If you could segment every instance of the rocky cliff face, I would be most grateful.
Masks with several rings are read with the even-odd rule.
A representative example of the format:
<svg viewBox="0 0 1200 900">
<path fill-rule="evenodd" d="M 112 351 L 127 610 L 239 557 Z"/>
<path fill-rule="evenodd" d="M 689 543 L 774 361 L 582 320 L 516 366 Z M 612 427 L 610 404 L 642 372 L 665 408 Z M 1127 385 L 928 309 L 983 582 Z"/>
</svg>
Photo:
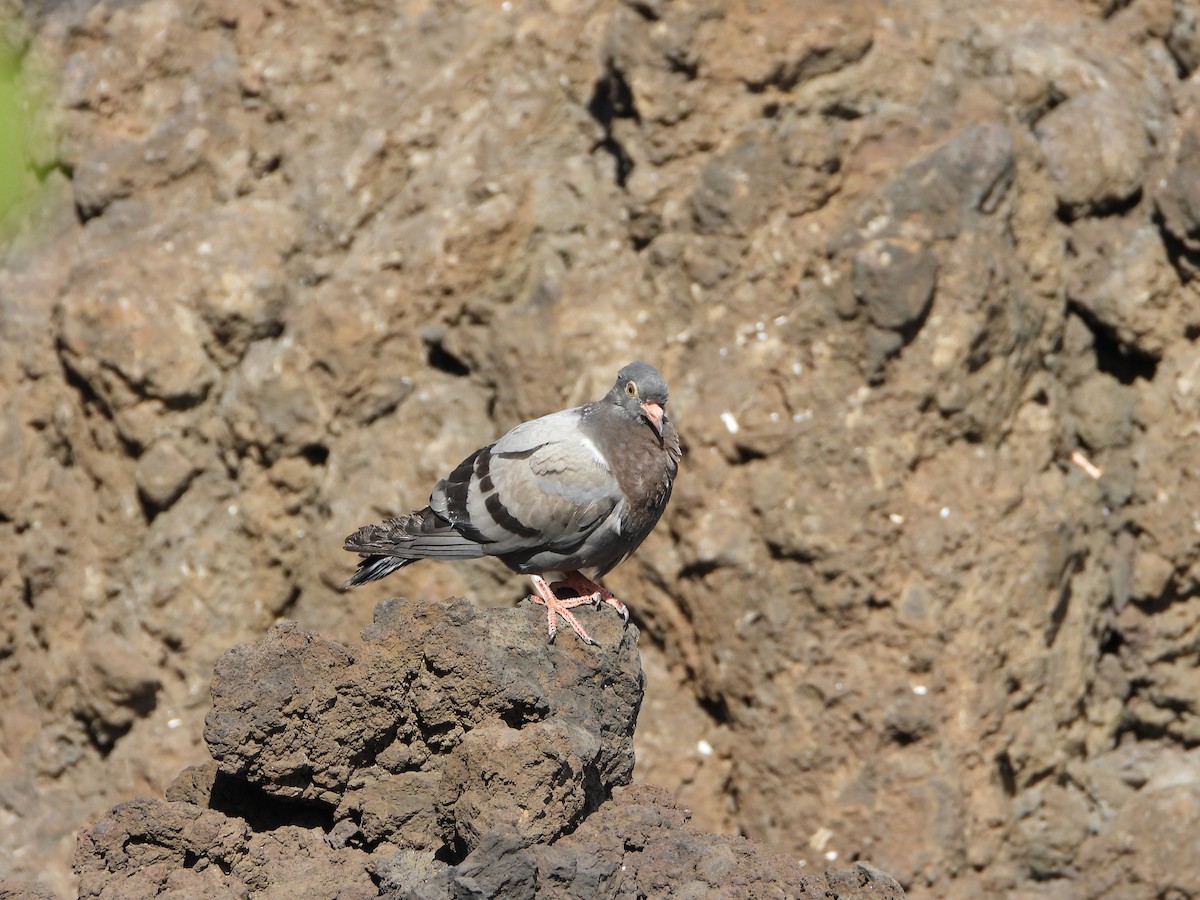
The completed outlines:
<svg viewBox="0 0 1200 900">
<path fill-rule="evenodd" d="M 1177 824 L 1200 816 L 1200 679 L 1196 656 L 1200 559 L 1196 434 L 1200 426 L 1200 137 L 1198 8 L 1183 0 L 1020 2 L 978 8 L 946 0 L 905 3 L 265 3 L 31 3 L 4 37 L 57 79 L 57 105 L 37 116 L 25 177 L 39 191 L 31 228 L 6 245 L 0 298 L 0 878 L 40 877 L 59 895 L 75 890 L 68 864 L 79 828 L 124 798 L 159 795 L 184 765 L 201 764 L 212 667 L 229 646 L 260 638 L 281 617 L 346 644 L 387 594 L 513 605 L 527 589 L 498 566 L 420 564 L 363 593 L 336 593 L 350 568 L 340 537 L 369 518 L 418 506 L 448 467 L 519 420 L 600 395 L 621 363 L 642 356 L 665 371 L 687 453 L 671 509 L 642 550 L 608 579 L 641 626 L 647 685 L 635 780 L 665 784 L 705 830 L 742 833 L 795 859 L 872 860 L 917 896 L 1129 897 L 1200 893 L 1200 869 L 1178 858 L 1123 849 L 1179 847 Z"/>
</svg>

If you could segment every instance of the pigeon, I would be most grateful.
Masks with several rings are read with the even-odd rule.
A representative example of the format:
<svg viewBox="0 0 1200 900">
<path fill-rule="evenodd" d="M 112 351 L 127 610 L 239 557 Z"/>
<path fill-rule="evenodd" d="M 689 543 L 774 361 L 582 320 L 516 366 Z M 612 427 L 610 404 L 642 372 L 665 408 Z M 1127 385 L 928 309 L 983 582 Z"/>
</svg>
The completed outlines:
<svg viewBox="0 0 1200 900">
<path fill-rule="evenodd" d="M 602 602 L 614 607 L 628 623 L 628 608 L 596 581 L 633 553 L 657 523 L 668 502 L 681 457 L 678 431 L 667 414 L 668 386 L 658 369 L 638 360 L 622 368 L 612 388 L 602 399 L 519 424 L 493 443 L 472 453 L 434 487 L 427 507 L 360 528 L 347 538 L 343 547 L 364 557 L 342 590 L 379 579 L 420 559 L 456 560 L 495 556 L 513 570 L 531 577 L 535 593 L 527 599 L 547 609 L 549 641 L 554 641 L 560 616 L 588 646 L 595 644 L 571 610 L 588 603 L 598 609 Z M 566 587 L 572 595 L 558 596 Z"/>
</svg>

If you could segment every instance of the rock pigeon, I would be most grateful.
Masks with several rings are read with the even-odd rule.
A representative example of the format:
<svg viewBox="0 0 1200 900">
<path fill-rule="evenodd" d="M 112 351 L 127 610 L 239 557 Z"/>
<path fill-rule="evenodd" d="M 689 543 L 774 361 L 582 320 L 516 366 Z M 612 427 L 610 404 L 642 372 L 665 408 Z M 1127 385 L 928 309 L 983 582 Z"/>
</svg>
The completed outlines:
<svg viewBox="0 0 1200 900">
<path fill-rule="evenodd" d="M 520 424 L 495 442 L 471 454 L 434 487 L 427 507 L 360 528 L 347 538 L 343 547 L 364 557 L 343 589 L 375 580 L 422 558 L 463 559 L 496 556 L 512 570 L 531 576 L 536 594 L 528 599 L 547 608 L 549 640 L 555 639 L 560 615 L 586 644 L 595 644 L 570 610 L 585 604 L 614 606 L 628 622 L 628 608 L 596 581 L 633 553 L 653 528 L 668 504 L 681 456 L 678 432 L 666 413 L 668 387 L 658 369 L 638 360 L 621 369 L 611 390 L 600 400 Z M 563 587 L 572 590 L 572 596 L 558 597 Z M 547 575 L 562 575 L 561 580 L 548 582 Z"/>
</svg>

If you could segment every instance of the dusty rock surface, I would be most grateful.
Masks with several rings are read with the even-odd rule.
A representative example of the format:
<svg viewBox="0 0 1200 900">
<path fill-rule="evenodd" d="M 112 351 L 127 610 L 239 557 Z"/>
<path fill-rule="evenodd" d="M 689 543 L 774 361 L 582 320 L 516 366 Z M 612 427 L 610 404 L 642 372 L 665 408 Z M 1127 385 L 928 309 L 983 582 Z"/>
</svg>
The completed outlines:
<svg viewBox="0 0 1200 900">
<path fill-rule="evenodd" d="M 640 625 L 647 680 L 635 780 L 666 784 L 704 830 L 745 835 L 795 859 L 872 860 L 917 897 L 1156 897 L 1196 883 L 1178 857 L 1126 852 L 1125 835 L 1154 848 L 1178 847 L 1176 823 L 1197 819 L 1198 768 L 1181 762 L 1200 742 L 1200 402 L 1200 10 L 1194 0 L 742 3 L 234 3 L 217 0 L 13 4 L 25 23 L 2 31 L 30 65 L 55 76 L 57 103 L 38 112 L 24 176 L 41 191 L 27 230 L 4 246 L 0 296 L 0 877 L 76 891 L 69 864 L 78 830 L 123 799 L 160 795 L 183 766 L 201 764 L 212 667 L 229 646 L 258 639 L 281 617 L 346 643 L 386 594 L 514 604 L 527 588 L 494 564 L 422 564 L 360 593 L 335 592 L 351 567 L 339 540 L 364 520 L 417 506 L 448 467 L 519 420 L 600 395 L 622 363 L 642 356 L 664 370 L 687 451 L 672 507 L 639 554 L 608 578 Z M 295 790 L 328 793 L 344 775 L 323 768 Z"/>
<path fill-rule="evenodd" d="M 363 641 L 345 646 L 287 622 L 274 627 L 261 642 L 232 649 L 218 660 L 205 736 L 214 761 L 184 771 L 167 789 L 166 798 L 122 802 L 81 832 L 75 862 L 82 897 L 408 897 L 713 897 L 901 898 L 900 885 L 867 865 L 809 875 L 796 860 L 735 837 L 700 832 L 662 787 L 627 786 L 633 771 L 633 734 L 644 686 L 635 627 L 626 629 L 611 616 L 598 633 L 610 638 L 605 647 L 549 646 L 540 631 L 541 615 L 534 608 L 482 611 L 464 599 L 444 604 L 394 599 L 381 603 Z"/>
</svg>

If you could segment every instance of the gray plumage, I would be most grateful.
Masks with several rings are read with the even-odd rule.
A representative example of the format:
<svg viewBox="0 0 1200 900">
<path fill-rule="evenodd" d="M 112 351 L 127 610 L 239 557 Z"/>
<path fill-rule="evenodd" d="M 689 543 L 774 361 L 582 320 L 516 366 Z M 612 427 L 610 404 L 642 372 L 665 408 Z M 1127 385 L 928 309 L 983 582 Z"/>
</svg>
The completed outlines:
<svg viewBox="0 0 1200 900">
<path fill-rule="evenodd" d="M 512 570 L 534 576 L 554 571 L 567 574 L 570 587 L 596 588 L 591 600 L 604 600 L 624 611 L 622 604 L 593 582 L 629 556 L 651 531 L 668 503 L 681 455 L 678 433 L 665 411 L 669 389 L 658 371 L 642 361 L 622 368 L 612 389 L 600 400 L 525 422 L 469 456 L 435 486 L 426 508 L 359 529 L 346 539 L 345 549 L 365 557 L 345 587 L 373 581 L 422 558 L 461 559 L 496 556 Z M 590 643 L 589 639 L 553 593 L 536 577 L 533 582 L 550 610 L 550 636 L 554 636 L 556 610 Z M 588 569 L 591 578 L 574 574 Z"/>
</svg>

